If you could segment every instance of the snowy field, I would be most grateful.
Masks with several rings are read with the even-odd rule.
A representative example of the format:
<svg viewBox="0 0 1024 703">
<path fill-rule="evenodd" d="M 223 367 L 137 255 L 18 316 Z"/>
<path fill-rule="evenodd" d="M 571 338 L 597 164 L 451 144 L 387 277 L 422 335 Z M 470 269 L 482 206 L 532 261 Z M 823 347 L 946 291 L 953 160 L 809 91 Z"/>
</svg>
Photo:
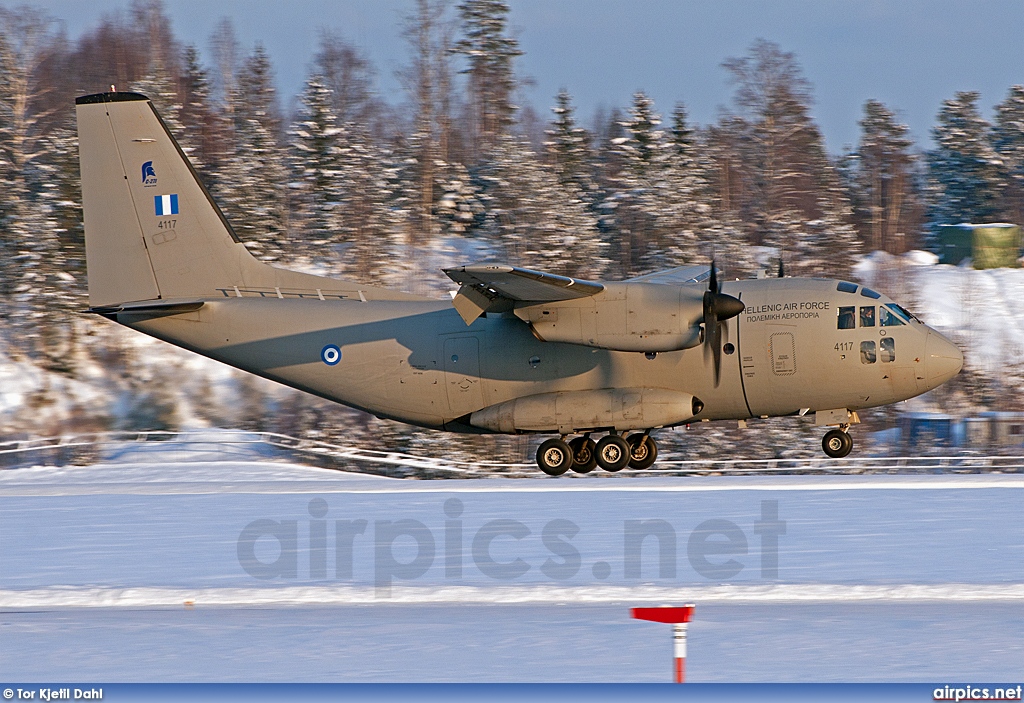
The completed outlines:
<svg viewBox="0 0 1024 703">
<path fill-rule="evenodd" d="M 691 681 L 898 681 L 1001 680 L 1020 675 L 1024 652 L 1024 477 L 1010 475 L 813 477 L 655 478 L 406 481 L 234 458 L 233 462 L 125 462 L 85 467 L 16 469 L 0 472 L 0 668 L 10 680 L 152 681 L 665 681 L 670 673 L 669 627 L 629 619 L 629 606 L 696 602 L 687 669 Z"/>
</svg>

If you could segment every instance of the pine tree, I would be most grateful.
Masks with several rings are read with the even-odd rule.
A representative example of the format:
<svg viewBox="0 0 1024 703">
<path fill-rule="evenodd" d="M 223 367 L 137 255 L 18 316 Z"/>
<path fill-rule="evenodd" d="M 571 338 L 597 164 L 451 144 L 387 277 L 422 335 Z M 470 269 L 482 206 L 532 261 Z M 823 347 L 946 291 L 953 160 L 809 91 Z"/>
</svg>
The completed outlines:
<svg viewBox="0 0 1024 703">
<path fill-rule="evenodd" d="M 551 110 L 556 116 L 549 129 L 545 133 L 548 138 L 545 144 L 559 180 L 563 187 L 575 187 L 583 197 L 591 197 L 596 188 L 593 176 L 593 156 L 590 149 L 591 137 L 587 130 L 577 125 L 571 97 L 567 91 L 563 90 L 556 96 L 556 105 Z"/>
<path fill-rule="evenodd" d="M 756 228 L 777 229 L 778 223 L 792 219 L 790 212 L 797 211 L 805 220 L 818 217 L 817 167 L 824 152 L 821 136 L 809 115 L 811 100 L 810 88 L 792 53 L 784 52 L 775 43 L 757 40 L 746 57 L 729 59 L 723 63 L 736 87 L 734 100 L 740 119 L 730 122 L 733 127 L 742 130 L 737 141 L 745 164 L 742 192 L 741 216 Z"/>
<path fill-rule="evenodd" d="M 216 161 L 219 155 L 217 128 L 217 119 L 211 101 L 211 90 L 207 72 L 200 63 L 197 50 L 192 44 L 185 48 L 183 59 L 184 66 L 181 81 L 182 108 L 179 116 L 183 130 L 181 144 L 196 168 L 202 175 L 207 184 L 211 183 L 214 169 L 211 164 Z"/>
<path fill-rule="evenodd" d="M 343 230 L 345 194 L 342 185 L 343 178 L 341 160 L 342 144 L 345 140 L 344 129 L 338 125 L 333 106 L 333 95 L 320 75 L 308 77 L 300 102 L 298 119 L 289 132 L 292 151 L 292 184 L 296 215 L 305 235 L 304 240 L 307 245 L 322 252 Z"/>
<path fill-rule="evenodd" d="M 621 120 L 622 136 L 610 140 L 617 172 L 608 175 L 609 187 L 602 205 L 605 226 L 611 228 L 613 234 L 611 252 L 617 263 L 621 275 L 630 276 L 671 266 L 666 254 L 666 243 L 662 237 L 662 200 L 659 196 L 662 189 L 670 150 L 660 126 L 662 117 L 654 112 L 653 101 L 641 91 L 634 95 L 633 104 L 626 119 Z"/>
<path fill-rule="evenodd" d="M 679 102 L 673 110 L 669 144 L 665 161 L 665 171 L 657 189 L 660 212 L 661 227 L 666 249 L 666 262 L 669 266 L 695 262 L 700 258 L 699 245 L 703 232 L 713 225 L 707 182 L 704 174 L 705 166 L 699 153 L 699 146 L 694 130 L 689 126 L 685 106 Z"/>
<path fill-rule="evenodd" d="M 229 98 L 233 118 L 234 152 L 225 161 L 217 178 L 216 189 L 218 198 L 240 238 L 255 255 L 266 261 L 276 261 L 282 257 L 287 229 L 287 171 L 283 151 L 279 146 L 278 135 L 280 123 L 269 58 L 262 46 L 258 46 L 239 72 L 237 87 Z"/>
<path fill-rule="evenodd" d="M 186 140 L 186 134 L 181 122 L 182 102 L 177 88 L 178 48 L 170 32 L 169 22 L 160 0 L 137 0 L 132 4 L 133 28 L 140 42 L 147 46 L 146 59 L 142 76 L 129 84 L 128 90 L 141 93 L 152 101 L 164 122 L 189 156 L 193 157 L 194 150 Z"/>
<path fill-rule="evenodd" d="M 410 247 L 414 248 L 428 243 L 440 231 L 434 210 L 440 193 L 439 171 L 443 171 L 449 157 L 447 146 L 450 128 L 450 93 L 449 56 L 450 50 L 449 23 L 445 21 L 447 6 L 445 0 L 416 0 L 416 11 L 405 19 L 403 35 L 410 44 L 412 59 L 411 65 L 399 73 L 416 109 L 415 122 L 406 147 L 408 155 L 406 179 L 410 185 L 415 184 L 410 204 L 415 214 L 416 224 L 411 228 Z"/>
<path fill-rule="evenodd" d="M 992 130 L 991 140 L 993 148 L 998 155 L 1002 166 L 1003 189 L 1000 198 L 1000 217 L 1010 222 L 1024 224 L 1024 86 L 1016 85 L 1011 87 L 1006 98 L 996 106 L 995 123 Z"/>
<path fill-rule="evenodd" d="M 855 219 L 861 238 L 871 249 L 902 253 L 907 247 L 907 236 L 912 235 L 919 218 L 919 199 L 915 189 L 913 143 L 909 137 L 907 125 L 897 122 L 893 113 L 880 102 L 868 99 L 864 107 L 864 116 L 860 123 L 862 131 L 860 143 L 852 161 L 850 180 Z"/>
<path fill-rule="evenodd" d="M 503 136 L 497 142 L 492 157 L 480 170 L 479 177 L 483 184 L 481 199 L 485 207 L 484 231 L 504 259 L 512 263 L 570 276 L 591 277 L 598 275 L 603 267 L 603 247 L 598 235 L 596 216 L 581 198 L 578 188 L 563 186 L 553 172 L 542 163 L 524 137 Z"/>
<path fill-rule="evenodd" d="M 945 101 L 938 115 L 938 123 L 931 132 L 937 148 L 928 154 L 929 223 L 934 236 L 939 225 L 966 222 L 988 222 L 999 213 L 998 195 L 1002 186 L 1000 157 L 989 143 L 990 126 L 982 117 L 977 108 L 978 92 L 959 92 L 951 99 Z"/>
<path fill-rule="evenodd" d="M 15 69 L 15 54 L 8 38 L 9 27 L 6 15 L 0 15 L 3 24 L 0 24 L 0 189 L 5 194 L 0 200 L 0 301 L 7 300 L 14 275 L 10 265 L 16 249 L 12 231 L 13 224 L 12 218 L 18 202 L 20 184 L 17 179 L 13 157 L 15 120 L 13 108 L 14 104 L 11 98 L 13 89 L 12 76 Z M 10 311 L 5 309 L 0 302 L 0 315 L 6 316 Z"/>
<path fill-rule="evenodd" d="M 522 54 L 516 39 L 507 34 L 508 4 L 500 0 L 466 0 L 458 6 L 463 25 L 463 38 L 455 44 L 454 51 L 465 56 L 469 64 L 468 68 L 471 115 L 472 121 L 470 130 L 477 153 L 485 156 L 496 143 L 499 136 L 505 134 L 513 123 L 516 110 L 512 97 L 517 85 L 512 61 Z"/>
<path fill-rule="evenodd" d="M 39 323 L 46 314 L 48 299 L 59 293 L 61 287 L 52 285 L 64 268 L 52 207 L 40 195 L 41 188 L 49 187 L 41 175 L 41 163 L 45 155 L 46 136 L 35 104 L 48 88 L 38 84 L 37 71 L 50 50 L 54 20 L 41 11 L 26 6 L 14 10 L 0 9 L 0 191 L 3 195 L 0 199 L 0 293 L 7 304 L 3 311 L 20 330 L 12 339 L 26 351 L 47 352 L 46 342 L 39 337 Z"/>
<path fill-rule="evenodd" d="M 787 267 L 794 273 L 845 272 L 859 249 L 849 222 L 849 206 L 837 172 L 827 154 L 821 134 L 810 116 L 811 89 L 792 53 L 784 52 L 775 43 L 757 40 L 746 57 L 729 59 L 723 65 L 730 73 L 736 88 L 734 101 L 740 113 L 721 121 L 718 138 L 729 147 L 724 152 L 730 169 L 727 199 L 756 242 L 778 249 L 781 256 L 798 265 Z"/>
<path fill-rule="evenodd" d="M 438 172 L 438 190 L 440 196 L 434 208 L 442 236 L 466 236 L 482 224 L 484 208 L 480 201 L 480 191 L 465 166 L 459 162 L 441 163 Z"/>
<path fill-rule="evenodd" d="M 375 72 L 371 63 L 357 48 L 349 44 L 338 35 L 328 30 L 321 30 L 318 49 L 314 59 L 314 72 L 321 76 L 327 87 L 331 89 L 334 101 L 333 108 L 340 124 L 356 123 L 362 125 L 375 135 L 379 133 L 377 122 L 381 107 L 374 95 L 373 85 Z"/>
<path fill-rule="evenodd" d="M 88 306 L 85 269 L 84 231 L 82 227 L 81 194 L 78 164 L 78 140 L 76 131 L 67 126 L 51 130 L 40 138 L 41 157 L 32 161 L 26 175 L 31 198 L 31 208 L 24 222 L 25 228 L 33 233 L 22 262 L 20 296 L 26 304 L 34 335 L 38 335 L 37 347 L 44 359 L 45 365 L 54 370 L 69 371 L 74 367 L 75 345 L 80 325 L 79 312 Z"/>
<path fill-rule="evenodd" d="M 389 153 L 377 147 L 364 128 L 351 123 L 345 126 L 346 139 L 340 146 L 339 163 L 344 199 L 341 238 L 345 243 L 343 256 L 348 274 L 363 280 L 382 281 L 389 272 L 387 266 L 394 257 L 400 239 L 401 217 L 391 209 L 390 204 L 396 194 L 393 181 L 395 166 Z"/>
</svg>

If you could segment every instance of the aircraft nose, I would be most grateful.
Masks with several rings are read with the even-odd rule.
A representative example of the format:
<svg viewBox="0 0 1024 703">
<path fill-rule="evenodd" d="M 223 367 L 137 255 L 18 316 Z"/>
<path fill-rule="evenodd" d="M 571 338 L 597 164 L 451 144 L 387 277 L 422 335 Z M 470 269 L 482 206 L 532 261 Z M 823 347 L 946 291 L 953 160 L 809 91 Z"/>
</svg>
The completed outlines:
<svg viewBox="0 0 1024 703">
<path fill-rule="evenodd" d="M 930 330 L 926 343 L 925 369 L 928 386 L 932 388 L 939 386 L 959 373 L 963 365 L 963 355 L 959 348 L 939 333 Z"/>
</svg>

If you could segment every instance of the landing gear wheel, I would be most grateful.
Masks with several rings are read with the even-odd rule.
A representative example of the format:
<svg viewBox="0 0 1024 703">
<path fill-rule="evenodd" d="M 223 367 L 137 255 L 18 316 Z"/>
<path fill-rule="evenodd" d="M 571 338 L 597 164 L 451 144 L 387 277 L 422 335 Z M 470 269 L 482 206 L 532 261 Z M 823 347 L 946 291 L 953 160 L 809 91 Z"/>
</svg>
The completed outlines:
<svg viewBox="0 0 1024 703">
<path fill-rule="evenodd" d="M 827 456 L 834 458 L 841 458 L 849 455 L 853 447 L 853 439 L 848 432 L 837 429 L 833 429 L 826 433 L 822 441 L 822 447 Z"/>
<path fill-rule="evenodd" d="M 599 466 L 609 472 L 618 472 L 629 464 L 631 454 L 629 444 L 621 436 L 609 434 L 596 443 L 596 461 Z"/>
<path fill-rule="evenodd" d="M 656 444 L 652 436 L 639 433 L 629 436 L 626 440 L 630 447 L 630 455 L 629 466 L 634 469 L 639 470 L 645 470 L 650 468 L 655 462 L 657 458 L 658 452 Z"/>
<path fill-rule="evenodd" d="M 568 445 L 561 438 L 553 438 L 544 442 L 539 446 L 536 457 L 539 468 L 545 473 L 551 476 L 557 476 L 565 473 L 572 463 L 572 453 Z"/>
<path fill-rule="evenodd" d="M 590 473 L 597 466 L 596 451 L 596 443 L 588 437 L 578 437 L 569 442 L 569 446 L 572 453 L 572 464 L 570 468 L 577 473 L 583 474 Z"/>
</svg>

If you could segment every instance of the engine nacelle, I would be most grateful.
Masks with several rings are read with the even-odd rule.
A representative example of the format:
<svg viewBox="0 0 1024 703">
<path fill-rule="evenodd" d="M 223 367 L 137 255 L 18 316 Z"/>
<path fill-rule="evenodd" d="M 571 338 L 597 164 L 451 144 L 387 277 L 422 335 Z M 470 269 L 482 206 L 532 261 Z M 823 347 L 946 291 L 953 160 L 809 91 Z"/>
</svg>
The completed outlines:
<svg viewBox="0 0 1024 703">
<path fill-rule="evenodd" d="M 627 388 L 554 392 L 518 398 L 485 408 L 471 414 L 469 422 L 473 426 L 499 433 L 534 432 L 556 432 L 567 434 L 575 432 L 613 429 L 617 430 L 644 429 L 677 425 L 690 420 L 704 409 L 704 404 L 692 395 L 671 390 L 652 388 Z"/>
<path fill-rule="evenodd" d="M 654 352 L 676 351 L 697 346 L 701 343 L 700 326 L 703 316 L 703 288 L 699 286 L 673 286 L 656 284 L 624 283 L 605 283 L 605 289 L 596 295 L 570 300 L 534 304 L 515 308 L 515 314 L 530 325 L 535 335 L 543 341 L 569 343 L 619 351 Z"/>
</svg>

